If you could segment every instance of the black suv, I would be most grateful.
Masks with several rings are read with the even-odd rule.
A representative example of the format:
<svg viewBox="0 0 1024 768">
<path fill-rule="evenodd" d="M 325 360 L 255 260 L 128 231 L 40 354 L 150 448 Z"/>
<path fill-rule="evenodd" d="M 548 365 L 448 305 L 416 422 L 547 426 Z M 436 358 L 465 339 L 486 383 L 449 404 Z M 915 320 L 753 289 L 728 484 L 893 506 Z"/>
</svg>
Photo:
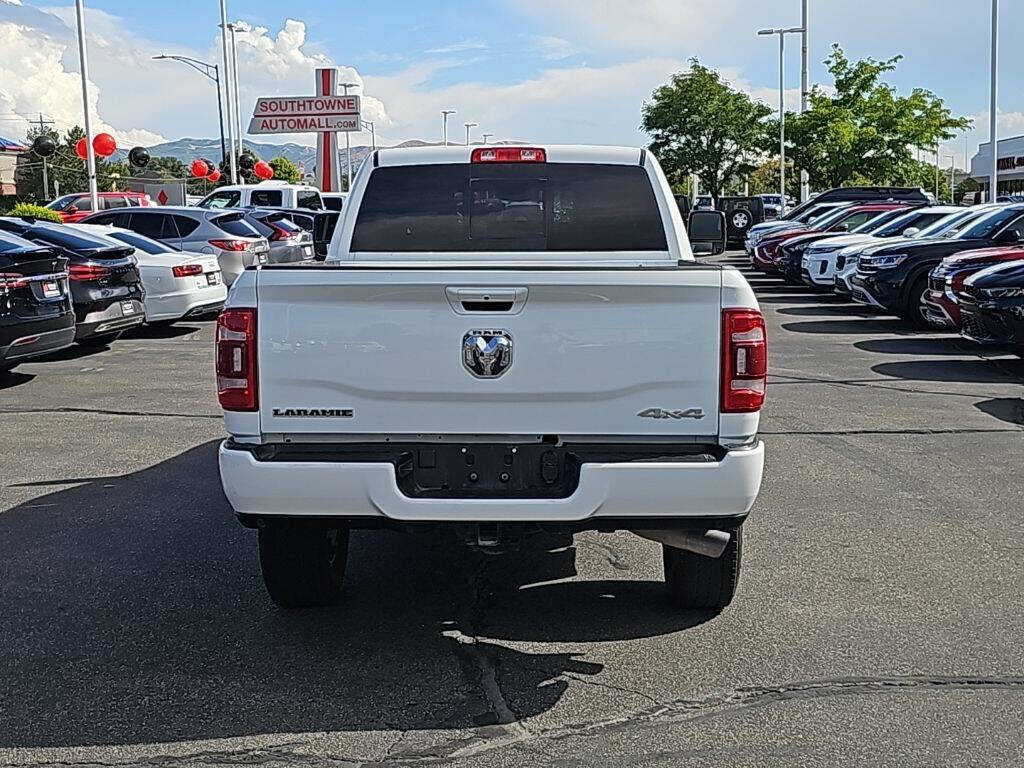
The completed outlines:
<svg viewBox="0 0 1024 768">
<path fill-rule="evenodd" d="M 1011 345 L 1019 356 L 1024 357 L 1024 259 L 994 266 L 981 271 L 965 280 L 963 291 L 957 294 L 962 320 L 962 333 L 968 339 L 984 344 Z"/>
<path fill-rule="evenodd" d="M 14 233 L 28 240 L 51 247 L 68 260 L 69 284 L 76 320 L 75 342 L 93 346 L 104 346 L 117 339 L 123 331 L 143 323 L 145 319 L 143 286 L 132 247 L 109 239 L 89 235 L 62 225 L 28 219 L 0 217 L 0 230 Z"/>
<path fill-rule="evenodd" d="M 36 244 L 11 233 L 0 231 L 0 373 L 10 370 L 25 360 L 65 348 L 74 342 L 75 318 L 68 287 L 67 259 L 60 256 L 57 249 Z"/>
<path fill-rule="evenodd" d="M 924 299 L 928 291 L 928 274 L 945 258 L 962 251 L 1024 242 L 1024 204 L 989 206 L 979 210 L 978 216 L 965 222 L 961 228 L 939 238 L 916 239 L 866 248 L 861 257 L 856 275 L 851 279 L 854 300 L 886 311 L 911 321 L 919 328 L 929 328 Z"/>
<path fill-rule="evenodd" d="M 727 243 L 737 245 L 742 245 L 751 227 L 766 220 L 764 202 L 759 196 L 732 196 L 717 198 L 716 209 L 726 214 Z"/>
</svg>

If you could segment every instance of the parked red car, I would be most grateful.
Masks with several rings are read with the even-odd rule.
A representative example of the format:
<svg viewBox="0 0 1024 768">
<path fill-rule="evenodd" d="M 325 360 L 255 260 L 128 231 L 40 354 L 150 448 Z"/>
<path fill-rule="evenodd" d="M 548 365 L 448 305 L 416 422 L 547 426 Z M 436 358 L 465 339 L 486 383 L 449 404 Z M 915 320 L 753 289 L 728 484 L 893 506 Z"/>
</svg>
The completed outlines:
<svg viewBox="0 0 1024 768">
<path fill-rule="evenodd" d="M 75 223 L 94 213 L 92 209 L 91 200 L 89 194 L 77 193 L 62 196 L 50 203 L 45 207 L 59 212 L 64 223 Z M 137 192 L 127 191 L 123 192 L 102 192 L 98 194 L 100 210 L 109 210 L 128 207 L 147 207 L 156 206 L 148 194 Z"/>
<path fill-rule="evenodd" d="M 969 250 L 947 257 L 931 271 L 929 278 L 929 289 L 924 295 L 925 316 L 932 326 L 940 328 L 960 328 L 962 324 L 958 295 L 963 292 L 965 280 L 983 269 L 1003 262 L 1024 260 L 1024 246 L 1011 246 Z"/>
<path fill-rule="evenodd" d="M 835 209 L 810 222 L 806 226 L 796 229 L 789 229 L 774 235 L 765 236 L 754 250 L 752 257 L 752 268 L 766 272 L 778 271 L 782 245 L 788 241 L 805 235 L 829 232 L 838 234 L 852 231 L 883 212 L 896 209 L 911 209 L 902 203 L 888 202 L 876 202 L 872 203 L 855 203 Z"/>
</svg>

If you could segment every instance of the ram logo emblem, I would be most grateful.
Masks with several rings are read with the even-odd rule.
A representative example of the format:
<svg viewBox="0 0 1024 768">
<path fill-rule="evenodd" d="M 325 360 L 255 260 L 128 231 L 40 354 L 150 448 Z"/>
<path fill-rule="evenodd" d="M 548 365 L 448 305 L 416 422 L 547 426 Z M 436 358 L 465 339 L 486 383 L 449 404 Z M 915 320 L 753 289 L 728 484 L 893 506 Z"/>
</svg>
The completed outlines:
<svg viewBox="0 0 1024 768">
<path fill-rule="evenodd" d="M 467 370 L 478 378 L 496 378 L 504 374 L 512 364 L 513 356 L 513 345 L 512 338 L 508 332 L 503 330 L 472 330 L 464 336 L 462 344 L 462 361 Z"/>
</svg>

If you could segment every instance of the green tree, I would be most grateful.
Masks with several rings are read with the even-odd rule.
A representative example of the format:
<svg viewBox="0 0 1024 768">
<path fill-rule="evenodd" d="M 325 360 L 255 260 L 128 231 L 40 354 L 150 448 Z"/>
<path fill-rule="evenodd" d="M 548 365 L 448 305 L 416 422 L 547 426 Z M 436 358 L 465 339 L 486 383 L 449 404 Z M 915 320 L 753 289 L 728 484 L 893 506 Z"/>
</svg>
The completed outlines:
<svg viewBox="0 0 1024 768">
<path fill-rule="evenodd" d="M 729 180 L 742 174 L 743 169 L 754 167 L 756 158 L 767 148 L 770 139 L 766 120 L 773 113 L 770 107 L 731 87 L 717 72 L 701 65 L 692 58 L 690 72 L 673 74 L 670 83 L 659 87 L 653 92 L 651 101 L 643 103 L 642 127 L 652 138 L 649 148 L 658 158 L 670 181 L 678 186 L 690 172 L 697 174 L 703 190 L 717 196 Z"/>
<path fill-rule="evenodd" d="M 74 126 L 62 135 L 50 128 L 32 128 L 27 132 L 26 141 L 30 145 L 38 135 L 48 135 L 56 142 L 57 148 L 56 153 L 47 159 L 50 190 L 43 190 L 42 181 L 41 159 L 31 154 L 20 159 L 16 171 L 16 181 L 20 195 L 40 200 L 53 200 L 55 182 L 61 194 L 89 191 L 85 162 L 74 153 L 77 141 L 85 136 L 84 129 Z M 102 178 L 106 175 L 108 163 L 104 158 L 96 157 L 97 185 L 102 189 Z"/>
<path fill-rule="evenodd" d="M 911 155 L 915 148 L 931 149 L 941 140 L 953 138 L 956 131 L 967 129 L 972 122 L 967 118 L 954 117 L 941 98 L 926 89 L 916 88 L 905 97 L 881 79 L 884 74 L 894 70 L 902 57 L 898 56 L 882 61 L 869 58 L 851 63 L 837 43 L 826 62 L 834 80 L 834 91 L 827 91 L 816 85 L 810 96 L 810 109 L 801 115 L 787 115 L 787 153 L 796 167 L 807 169 L 812 187 L 824 189 L 840 186 L 860 177 L 876 184 L 895 184 L 919 172 Z"/>
<path fill-rule="evenodd" d="M 274 179 L 285 181 L 289 183 L 298 183 L 301 178 L 298 168 L 290 159 L 280 156 L 269 161 L 269 164 L 273 169 L 275 173 Z"/>
</svg>

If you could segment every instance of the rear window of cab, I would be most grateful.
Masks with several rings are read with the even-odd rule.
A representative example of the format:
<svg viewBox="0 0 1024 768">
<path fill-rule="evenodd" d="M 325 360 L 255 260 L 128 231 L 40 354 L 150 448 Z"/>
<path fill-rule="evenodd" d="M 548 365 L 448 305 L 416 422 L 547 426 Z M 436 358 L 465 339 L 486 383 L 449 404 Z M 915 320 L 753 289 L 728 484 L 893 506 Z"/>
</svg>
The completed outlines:
<svg viewBox="0 0 1024 768">
<path fill-rule="evenodd" d="M 351 247 L 353 252 L 593 251 L 602 252 L 667 251 L 665 228 L 647 171 L 639 166 L 592 164 L 527 163 L 471 164 L 465 163 L 374 168 L 360 204 Z"/>
</svg>

